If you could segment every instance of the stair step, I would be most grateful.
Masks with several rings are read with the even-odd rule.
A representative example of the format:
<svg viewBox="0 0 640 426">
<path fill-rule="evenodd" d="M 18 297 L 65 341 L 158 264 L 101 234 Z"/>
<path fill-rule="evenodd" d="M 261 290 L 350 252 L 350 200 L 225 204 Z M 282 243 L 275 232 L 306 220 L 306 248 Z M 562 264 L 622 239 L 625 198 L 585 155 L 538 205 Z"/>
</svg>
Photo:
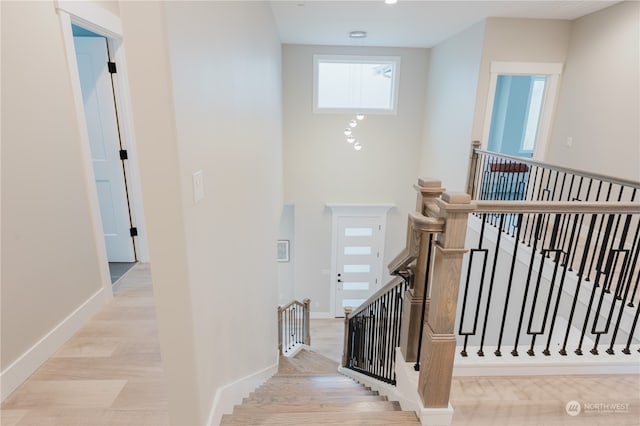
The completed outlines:
<svg viewBox="0 0 640 426">
<path fill-rule="evenodd" d="M 261 413 L 269 412 L 274 413 L 297 413 L 322 412 L 326 411 L 333 412 L 347 412 L 351 411 L 356 412 L 393 411 L 400 411 L 400 406 L 398 402 L 394 401 L 374 401 L 346 402 L 342 401 L 334 402 L 328 402 L 324 399 L 322 402 L 312 403 L 283 403 L 267 404 L 263 403 L 259 404 L 245 404 L 235 407 L 233 412 L 234 414 Z"/>
<path fill-rule="evenodd" d="M 352 395 L 347 397 L 343 395 L 331 396 L 312 396 L 306 397 L 299 395 L 294 399 L 291 395 L 280 395 L 276 396 L 270 395 L 260 395 L 252 397 L 243 398 L 243 404 L 278 404 L 282 405 L 287 404 L 298 404 L 308 402 L 312 402 L 323 401 L 328 403 L 339 402 L 356 402 L 379 401 L 386 401 L 389 399 L 385 396 L 367 394 L 369 395 Z"/>
<path fill-rule="evenodd" d="M 345 390 L 349 390 L 364 389 L 369 390 L 370 388 L 354 382 L 347 383 L 329 382 L 320 383 L 316 382 L 296 383 L 279 383 L 267 382 L 259 387 L 258 389 L 270 390 L 273 389 L 290 389 L 295 391 L 296 389 L 315 390 L 334 390 L 338 391 Z"/>
<path fill-rule="evenodd" d="M 322 425 L 364 425 L 368 426 L 373 425 L 394 425 L 411 424 L 418 425 L 420 424 L 415 413 L 406 411 L 387 411 L 383 412 L 341 412 L 287 413 L 256 413 L 223 415 L 221 425 L 240 425 L 244 426 L 249 425 L 268 425 L 297 426 L 305 424 Z"/>
<path fill-rule="evenodd" d="M 280 357 L 279 373 L 243 399 L 243 404 L 235 406 L 233 413 L 222 416 L 221 425 L 279 425 L 283 426 L 316 425 L 387 425 L 420 424 L 414 412 L 401 411 L 400 404 L 387 398 L 352 379 L 337 372 L 337 363 L 323 356 L 307 350 L 302 350 L 292 358 Z"/>
</svg>

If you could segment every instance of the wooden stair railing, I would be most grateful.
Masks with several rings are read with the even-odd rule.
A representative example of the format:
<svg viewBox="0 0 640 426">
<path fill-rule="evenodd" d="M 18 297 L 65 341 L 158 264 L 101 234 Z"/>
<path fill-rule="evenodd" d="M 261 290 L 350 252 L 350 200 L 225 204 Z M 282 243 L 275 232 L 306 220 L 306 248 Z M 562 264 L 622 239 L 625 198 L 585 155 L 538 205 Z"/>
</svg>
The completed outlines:
<svg viewBox="0 0 640 426">
<path fill-rule="evenodd" d="M 278 319 L 278 349 L 280 353 L 286 355 L 295 349 L 300 345 L 310 345 L 310 299 L 306 298 L 302 302 L 295 300 L 290 302 L 283 306 L 279 306 L 277 311 Z"/>
</svg>

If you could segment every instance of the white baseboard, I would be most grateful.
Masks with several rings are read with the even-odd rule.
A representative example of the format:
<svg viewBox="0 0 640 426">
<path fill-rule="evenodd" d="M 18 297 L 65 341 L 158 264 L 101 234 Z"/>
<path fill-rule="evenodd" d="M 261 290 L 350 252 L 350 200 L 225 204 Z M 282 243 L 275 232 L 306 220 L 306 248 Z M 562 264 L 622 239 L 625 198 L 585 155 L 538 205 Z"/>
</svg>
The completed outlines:
<svg viewBox="0 0 640 426">
<path fill-rule="evenodd" d="M 477 347 L 466 348 L 470 356 L 464 358 L 460 354 L 460 348 L 456 348 L 453 376 L 478 376 L 563 375 L 614 374 L 640 374 L 640 354 L 634 351 L 629 356 L 622 353 L 623 345 L 616 345 L 614 347 L 615 355 L 606 354 L 604 348 L 600 348 L 600 354 L 596 356 L 585 350 L 584 355 L 579 356 L 572 352 L 568 352 L 566 356 L 561 356 L 555 350 L 548 356 L 543 355 L 538 347 L 535 356 L 530 356 L 523 351 L 520 356 L 515 357 L 508 353 L 498 357 L 493 354 L 495 347 L 484 347 L 485 356 L 481 358 L 475 355 Z"/>
<path fill-rule="evenodd" d="M 330 312 L 312 312 L 314 311 L 310 312 L 310 319 L 334 319 L 336 318 L 334 314 Z"/>
<path fill-rule="evenodd" d="M 223 414 L 231 414 L 235 405 L 240 404 L 244 398 L 276 373 L 278 369 L 278 363 L 258 371 L 226 385 L 218 389 L 215 394 L 210 411 L 209 418 L 207 422 L 207 426 L 212 426 L 219 425 Z"/>
<path fill-rule="evenodd" d="M 105 305 L 104 289 L 101 288 L 24 353 L 4 370 L 0 373 L 1 397 L 3 401 L 38 368 L 48 359 L 94 315 Z"/>
<path fill-rule="evenodd" d="M 398 393 L 396 387 L 394 386 L 372 378 L 368 376 L 347 368 L 342 367 L 338 367 L 338 372 L 353 379 L 375 391 L 378 391 L 380 395 L 387 396 L 390 401 L 399 401 L 403 398 Z"/>
</svg>

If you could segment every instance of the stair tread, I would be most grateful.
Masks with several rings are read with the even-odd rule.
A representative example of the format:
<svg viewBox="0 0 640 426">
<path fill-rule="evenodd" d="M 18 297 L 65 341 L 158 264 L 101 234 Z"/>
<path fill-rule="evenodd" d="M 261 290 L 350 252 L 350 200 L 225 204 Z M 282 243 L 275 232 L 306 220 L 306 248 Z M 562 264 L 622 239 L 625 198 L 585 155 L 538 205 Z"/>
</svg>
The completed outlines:
<svg viewBox="0 0 640 426">
<path fill-rule="evenodd" d="M 298 404 L 308 402 L 318 401 L 318 400 L 327 402 L 344 401 L 354 402 L 365 401 L 385 401 L 389 399 L 385 396 L 375 395 L 368 394 L 370 395 L 353 395 L 346 397 L 344 395 L 332 396 L 308 396 L 310 397 L 297 396 L 294 400 L 291 395 L 277 395 L 279 396 L 266 395 L 243 398 L 243 404 L 263 404 L 267 403 L 288 404 Z"/>
<path fill-rule="evenodd" d="M 269 412 L 296 413 L 309 412 L 338 412 L 353 411 L 358 412 L 381 411 L 400 411 L 400 406 L 398 402 L 392 401 L 360 401 L 356 402 L 348 401 L 344 401 L 328 402 L 325 400 L 314 403 L 309 402 L 305 403 L 279 403 L 245 404 L 234 407 L 234 414 L 256 412 L 260 413 Z"/>
<path fill-rule="evenodd" d="M 400 404 L 387 398 L 352 379 L 337 372 L 338 363 L 312 351 L 303 349 L 292 357 L 281 357 L 278 373 L 243 399 L 242 404 L 235 407 L 232 414 L 227 414 L 222 417 L 221 425 L 296 425 L 385 425 L 420 424 L 414 412 L 401 411 Z"/>
<path fill-rule="evenodd" d="M 284 426 L 287 425 L 334 425 L 338 424 L 343 425 L 390 425 L 411 424 L 418 425 L 420 424 L 415 413 L 406 411 L 386 411 L 382 412 L 325 412 L 303 413 L 259 413 L 224 415 L 222 419 L 221 425 L 264 425 L 275 424 Z"/>
</svg>

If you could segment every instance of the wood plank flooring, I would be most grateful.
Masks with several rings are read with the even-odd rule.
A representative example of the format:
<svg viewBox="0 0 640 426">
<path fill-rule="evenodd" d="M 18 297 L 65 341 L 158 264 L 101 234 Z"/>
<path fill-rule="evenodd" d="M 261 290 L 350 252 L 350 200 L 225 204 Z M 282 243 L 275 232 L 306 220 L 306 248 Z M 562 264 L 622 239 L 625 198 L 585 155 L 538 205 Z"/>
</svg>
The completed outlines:
<svg viewBox="0 0 640 426">
<path fill-rule="evenodd" d="M 80 425 L 111 426 L 115 425 L 160 426 L 169 424 L 168 407 L 164 377 L 161 361 L 150 274 L 148 265 L 137 264 L 116 286 L 113 300 L 44 364 L 22 385 L 2 403 L 0 422 L 3 426 L 46 425 Z"/>
</svg>

